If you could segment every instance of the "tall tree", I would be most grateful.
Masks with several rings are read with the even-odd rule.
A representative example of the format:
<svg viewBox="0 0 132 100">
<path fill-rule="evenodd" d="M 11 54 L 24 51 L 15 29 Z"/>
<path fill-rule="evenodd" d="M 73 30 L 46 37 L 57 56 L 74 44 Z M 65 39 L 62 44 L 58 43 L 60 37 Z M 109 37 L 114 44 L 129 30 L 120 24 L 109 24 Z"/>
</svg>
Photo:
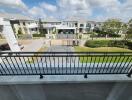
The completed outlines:
<svg viewBox="0 0 132 100">
<path fill-rule="evenodd" d="M 132 19 L 130 19 L 128 23 L 129 27 L 131 27 L 132 29 Z"/>
<path fill-rule="evenodd" d="M 132 18 L 128 23 L 128 28 L 126 32 L 125 39 L 132 39 Z"/>
<path fill-rule="evenodd" d="M 102 30 L 108 34 L 118 34 L 122 28 L 122 22 L 118 19 L 109 19 L 105 21 L 102 27 Z"/>
<path fill-rule="evenodd" d="M 43 23 L 41 19 L 39 19 L 38 28 L 39 28 L 39 32 L 40 34 L 45 36 L 45 33 L 43 29 L 45 29 L 43 27 Z"/>
</svg>

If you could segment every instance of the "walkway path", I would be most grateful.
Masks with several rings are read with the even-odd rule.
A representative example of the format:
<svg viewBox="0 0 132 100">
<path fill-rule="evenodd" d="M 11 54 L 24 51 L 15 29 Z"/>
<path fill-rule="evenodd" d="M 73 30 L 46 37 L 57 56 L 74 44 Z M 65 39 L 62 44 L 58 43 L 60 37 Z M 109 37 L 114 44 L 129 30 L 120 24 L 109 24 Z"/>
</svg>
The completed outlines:
<svg viewBox="0 0 132 100">
<path fill-rule="evenodd" d="M 32 40 L 32 42 L 30 44 L 24 45 L 24 49 L 21 51 L 32 52 L 37 52 L 44 44 L 44 40 L 42 39 L 35 39 L 37 40 Z"/>
</svg>

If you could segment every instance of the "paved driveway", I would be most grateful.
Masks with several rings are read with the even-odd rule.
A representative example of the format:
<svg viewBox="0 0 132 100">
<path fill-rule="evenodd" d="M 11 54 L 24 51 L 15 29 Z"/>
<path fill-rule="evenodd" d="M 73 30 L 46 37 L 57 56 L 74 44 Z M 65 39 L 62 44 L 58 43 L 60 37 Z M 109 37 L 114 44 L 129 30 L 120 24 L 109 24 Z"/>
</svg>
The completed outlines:
<svg viewBox="0 0 132 100">
<path fill-rule="evenodd" d="M 74 48 L 70 46 L 52 46 L 48 48 L 48 52 L 74 52 Z"/>
<path fill-rule="evenodd" d="M 48 48 L 47 52 L 74 52 L 74 47 L 68 46 L 52 46 Z M 71 57 L 65 57 L 67 58 L 60 57 L 58 60 L 58 57 L 51 57 L 50 59 L 46 59 L 48 64 L 49 63 L 51 62 L 49 61 L 53 61 L 54 63 L 57 62 L 56 64 L 58 67 L 58 64 L 62 63 L 62 59 L 63 61 L 64 62 L 68 62 L 66 63 L 70 62 L 71 59 L 72 61 Z M 45 62 L 44 58 L 43 59 Z M 77 59 L 78 59 L 78 58 L 77 57 Z M 61 63 L 58 63 L 59 62 Z"/>
</svg>

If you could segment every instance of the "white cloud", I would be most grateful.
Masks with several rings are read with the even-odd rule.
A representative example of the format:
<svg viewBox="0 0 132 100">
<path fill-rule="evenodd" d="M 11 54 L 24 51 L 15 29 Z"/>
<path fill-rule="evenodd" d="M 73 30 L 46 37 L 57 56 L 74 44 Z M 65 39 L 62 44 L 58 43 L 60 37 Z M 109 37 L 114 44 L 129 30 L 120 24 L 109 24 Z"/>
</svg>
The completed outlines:
<svg viewBox="0 0 132 100">
<path fill-rule="evenodd" d="M 34 17 L 38 18 L 42 17 L 46 17 L 46 15 L 43 9 L 39 7 L 34 6 L 34 7 L 28 10 L 28 13 Z"/>
<path fill-rule="evenodd" d="M 99 6 L 102 7 L 115 6 L 121 3 L 117 0 L 89 0 L 86 2 L 90 3 L 91 6 L 97 6 L 95 7 Z"/>
<path fill-rule="evenodd" d="M 21 9 L 27 9 L 27 7 L 25 3 L 21 0 L 0 0 L 0 5 L 2 6 L 6 6 L 14 8 L 21 8 L 19 9 L 23 8 Z"/>
<path fill-rule="evenodd" d="M 132 18 L 132 0 L 123 0 L 125 1 L 121 3 L 119 0 L 56 0 L 57 2 L 57 4 L 55 5 L 48 3 L 44 2 L 38 3 L 39 4 L 35 6 L 35 4 L 32 8 L 28 9 L 30 8 L 21 0 L 0 0 L 0 7 L 5 6 L 17 8 L 26 9 L 25 13 L 27 13 L 35 17 L 47 17 L 51 16 L 60 18 L 62 19 L 73 16 L 77 16 L 83 18 L 87 18 L 87 19 L 91 18 L 97 20 L 103 20 L 107 18 L 119 18 L 125 20 L 130 20 L 128 19 Z M 102 12 L 100 11 L 95 11 L 95 9 L 100 9 L 104 10 Z"/>
<path fill-rule="evenodd" d="M 54 5 L 44 2 L 40 4 L 41 7 L 49 11 L 53 12 L 57 11 L 57 7 Z"/>
<path fill-rule="evenodd" d="M 92 14 L 96 15 L 95 18 L 100 19 L 104 19 L 103 18 L 105 19 L 109 17 L 121 17 L 121 15 L 120 15 L 122 11 L 120 10 L 125 8 L 122 8 L 122 4 L 118 1 L 120 0 L 58 0 L 58 4 L 60 11 L 59 13 L 63 15 L 61 16 L 67 16 L 65 17 L 72 16 L 79 16 L 87 18 L 90 16 L 92 16 Z M 93 10 L 95 8 L 101 8 L 105 11 L 104 15 L 100 15 L 99 15 L 95 13 L 99 13 Z M 130 1 L 132 0 L 127 0 Z M 99 17 L 101 16 L 101 18 Z"/>
<path fill-rule="evenodd" d="M 92 12 L 92 10 L 89 4 L 88 2 L 87 4 L 87 0 L 59 0 L 58 3 L 59 9 L 63 17 L 64 15 L 65 17 L 72 16 L 82 16 L 80 17 L 85 16 L 83 17 L 87 16 L 90 16 Z"/>
</svg>

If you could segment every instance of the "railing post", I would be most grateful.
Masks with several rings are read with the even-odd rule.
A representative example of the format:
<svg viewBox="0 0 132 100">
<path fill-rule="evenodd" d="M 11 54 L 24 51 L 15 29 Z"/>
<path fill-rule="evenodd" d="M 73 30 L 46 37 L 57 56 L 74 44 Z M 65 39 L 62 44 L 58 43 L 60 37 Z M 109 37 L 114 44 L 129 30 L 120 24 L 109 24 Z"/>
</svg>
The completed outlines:
<svg viewBox="0 0 132 100">
<path fill-rule="evenodd" d="M 86 74 L 85 73 L 84 78 L 88 78 L 88 75 Z"/>
<path fill-rule="evenodd" d="M 40 75 L 40 79 L 43 79 L 43 75 Z"/>
<path fill-rule="evenodd" d="M 131 69 L 127 76 L 130 78 L 131 78 L 132 73 L 132 69 Z"/>
</svg>

